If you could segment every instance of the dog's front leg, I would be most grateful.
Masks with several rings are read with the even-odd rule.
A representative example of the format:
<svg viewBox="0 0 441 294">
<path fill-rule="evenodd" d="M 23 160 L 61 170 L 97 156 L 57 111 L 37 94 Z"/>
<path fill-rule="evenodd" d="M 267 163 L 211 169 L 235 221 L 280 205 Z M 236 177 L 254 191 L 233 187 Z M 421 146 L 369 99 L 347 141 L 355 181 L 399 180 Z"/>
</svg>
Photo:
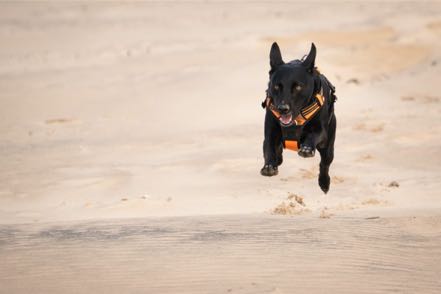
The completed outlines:
<svg viewBox="0 0 441 294">
<path fill-rule="evenodd" d="M 265 163 L 264 167 L 260 171 L 262 176 L 273 176 L 278 174 L 278 166 L 282 163 L 283 159 L 282 154 L 283 150 L 282 139 L 282 135 L 281 128 L 277 121 L 271 113 L 267 110 L 265 118 L 265 123 L 264 134 L 265 136 L 263 146 L 263 151 Z"/>
</svg>

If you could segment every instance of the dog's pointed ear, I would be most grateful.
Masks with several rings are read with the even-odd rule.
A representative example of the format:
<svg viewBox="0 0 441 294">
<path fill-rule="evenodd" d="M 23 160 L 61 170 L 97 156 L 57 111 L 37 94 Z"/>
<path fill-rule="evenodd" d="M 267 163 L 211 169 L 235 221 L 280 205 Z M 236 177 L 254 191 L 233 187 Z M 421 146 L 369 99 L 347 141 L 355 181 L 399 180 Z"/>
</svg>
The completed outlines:
<svg viewBox="0 0 441 294">
<path fill-rule="evenodd" d="M 276 42 L 274 42 L 271 47 L 270 54 L 270 60 L 271 72 L 275 70 L 276 68 L 284 63 L 282 59 L 280 48 Z"/>
<path fill-rule="evenodd" d="M 307 57 L 302 61 L 302 65 L 309 71 L 310 71 L 311 73 L 315 66 L 316 52 L 316 48 L 314 44 L 315 43 L 311 43 L 311 48 L 309 53 Z"/>
</svg>

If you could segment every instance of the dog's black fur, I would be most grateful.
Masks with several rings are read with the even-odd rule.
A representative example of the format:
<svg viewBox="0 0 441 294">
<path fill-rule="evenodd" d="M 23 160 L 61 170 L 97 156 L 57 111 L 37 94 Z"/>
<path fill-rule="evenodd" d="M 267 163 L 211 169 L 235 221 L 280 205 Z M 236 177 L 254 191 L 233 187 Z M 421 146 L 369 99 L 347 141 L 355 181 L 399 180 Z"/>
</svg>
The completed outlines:
<svg viewBox="0 0 441 294">
<path fill-rule="evenodd" d="M 311 104 L 315 100 L 314 95 L 319 92 L 322 86 L 325 103 L 314 117 L 302 127 L 299 127 L 299 146 L 298 155 L 304 157 L 314 157 L 316 148 L 321 157 L 318 181 L 320 187 L 326 194 L 330 186 L 329 168 L 334 158 L 334 144 L 336 132 L 336 118 L 334 113 L 335 89 L 325 76 L 318 72 L 315 66 L 316 48 L 312 43 L 309 54 L 303 60 L 294 60 L 287 63 L 283 62 L 278 43 L 273 43 L 270 53 L 270 77 L 266 96 L 271 97 L 273 105 L 282 113 L 289 114 L 295 117 L 300 113 L 301 109 Z M 278 167 L 283 161 L 282 126 L 280 122 L 267 107 L 265 119 L 263 151 L 265 164 L 260 173 L 265 176 L 273 176 L 278 174 Z"/>
</svg>

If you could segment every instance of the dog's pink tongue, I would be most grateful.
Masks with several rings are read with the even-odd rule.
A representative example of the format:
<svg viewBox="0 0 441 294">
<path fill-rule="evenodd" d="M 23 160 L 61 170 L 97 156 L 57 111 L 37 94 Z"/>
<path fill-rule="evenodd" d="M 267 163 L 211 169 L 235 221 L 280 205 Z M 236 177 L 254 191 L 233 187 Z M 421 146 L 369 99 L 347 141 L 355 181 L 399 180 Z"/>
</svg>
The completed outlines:
<svg viewBox="0 0 441 294">
<path fill-rule="evenodd" d="M 290 114 L 286 115 L 282 115 L 280 118 L 280 119 L 283 124 L 287 124 L 291 123 L 292 117 L 292 115 Z"/>
</svg>

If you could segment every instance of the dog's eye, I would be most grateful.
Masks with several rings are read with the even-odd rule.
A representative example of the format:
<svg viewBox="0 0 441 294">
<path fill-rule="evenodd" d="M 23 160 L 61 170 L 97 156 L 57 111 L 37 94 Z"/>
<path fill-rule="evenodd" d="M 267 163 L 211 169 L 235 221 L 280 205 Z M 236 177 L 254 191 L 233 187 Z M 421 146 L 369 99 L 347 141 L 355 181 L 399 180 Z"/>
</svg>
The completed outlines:
<svg viewBox="0 0 441 294">
<path fill-rule="evenodd" d="M 293 91 L 297 91 L 298 92 L 302 90 L 302 86 L 300 84 L 294 83 L 293 86 Z"/>
<path fill-rule="evenodd" d="M 276 85 L 273 86 L 273 88 L 275 91 L 279 91 L 280 90 L 280 86 L 276 84 Z"/>
</svg>

